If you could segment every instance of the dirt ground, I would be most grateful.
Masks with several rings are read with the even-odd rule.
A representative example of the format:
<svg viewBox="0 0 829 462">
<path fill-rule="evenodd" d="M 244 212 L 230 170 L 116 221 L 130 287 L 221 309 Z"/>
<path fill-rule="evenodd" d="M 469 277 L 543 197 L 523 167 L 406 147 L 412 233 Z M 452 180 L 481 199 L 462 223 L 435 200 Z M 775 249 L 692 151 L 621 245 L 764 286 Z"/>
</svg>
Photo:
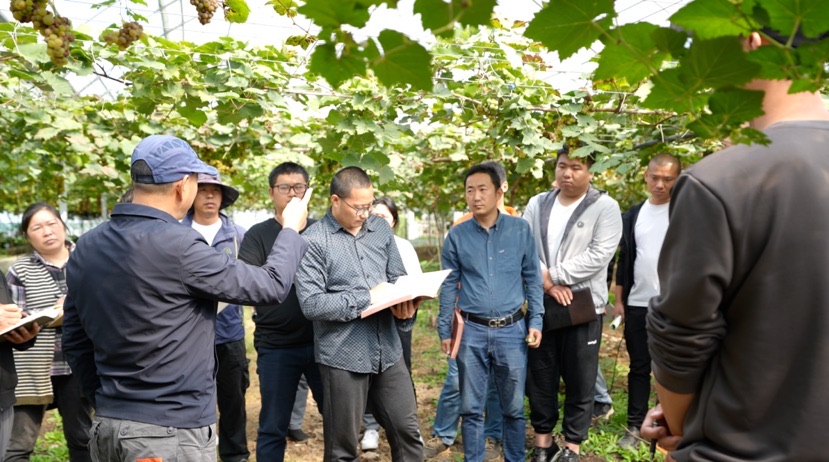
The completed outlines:
<svg viewBox="0 0 829 462">
<path fill-rule="evenodd" d="M 425 439 L 430 437 L 431 427 L 436 408 L 436 402 L 441 390 L 442 382 L 431 380 L 425 382 L 417 379 L 423 377 L 441 375 L 445 369 L 445 362 L 436 359 L 435 355 L 427 353 L 430 349 L 434 349 L 437 343 L 437 337 L 433 331 L 419 326 L 413 337 L 413 375 L 415 379 L 420 427 Z M 308 462 L 321 460 L 323 449 L 322 420 L 309 393 L 309 400 L 302 429 L 311 437 L 308 441 L 300 443 L 288 441 L 285 460 L 289 462 Z M 251 386 L 247 393 L 248 431 L 249 444 L 252 454 L 255 450 L 256 430 L 258 419 L 260 400 L 258 378 L 255 372 L 255 352 L 248 352 L 251 357 Z M 621 331 L 613 331 L 605 326 L 601 356 L 615 358 L 621 337 Z M 361 461 L 379 462 L 391 462 L 389 447 L 381 429 L 380 447 L 378 451 L 364 452 L 361 456 Z M 462 461 L 462 446 L 456 444 L 433 461 L 439 462 Z M 605 459 L 590 455 L 582 455 L 582 462 L 604 462 Z M 528 426 L 527 440 L 529 446 L 532 441 L 532 431 Z M 617 357 L 619 361 L 627 361 L 626 355 L 622 354 Z M 268 458 L 258 458 L 259 462 L 266 462 Z M 252 324 L 247 332 L 252 332 Z M 620 378 L 616 376 L 617 386 Z M 609 382 L 612 377 L 605 377 Z"/>
<path fill-rule="evenodd" d="M 426 441 L 430 437 L 431 427 L 436 409 L 436 403 L 442 387 L 442 378 L 446 367 L 444 357 L 435 353 L 437 346 L 437 337 L 434 329 L 418 326 L 413 336 L 413 375 L 415 379 L 420 427 Z M 288 441 L 285 460 L 289 462 L 312 462 L 321 460 L 323 449 L 322 420 L 310 393 L 302 429 L 312 438 L 302 443 Z M 247 431 L 249 448 L 252 454 L 251 461 L 267 462 L 267 457 L 256 458 L 255 447 L 260 405 L 259 383 L 255 365 L 255 353 L 249 340 L 248 356 L 251 360 L 251 385 L 247 392 L 246 401 L 248 420 Z M 605 326 L 600 357 L 605 358 L 617 358 L 620 363 L 627 363 L 627 354 L 617 354 L 623 332 L 611 330 Z M 359 460 L 369 462 L 391 462 L 389 447 L 381 429 L 380 448 L 376 451 L 364 452 Z M 463 452 L 461 444 L 456 444 L 433 460 L 437 462 L 458 462 L 463 460 Z M 54 418 L 47 417 L 41 429 L 41 436 L 55 428 Z M 603 458 L 584 453 L 580 459 L 584 462 L 606 462 Z M 609 383 L 615 383 L 615 387 L 622 386 L 624 378 L 605 376 Z M 253 325 L 248 311 L 246 325 L 248 334 L 253 332 Z M 532 432 L 528 425 L 527 438 L 528 447 L 532 442 Z M 417 379 L 423 377 L 429 378 L 425 380 Z"/>
</svg>

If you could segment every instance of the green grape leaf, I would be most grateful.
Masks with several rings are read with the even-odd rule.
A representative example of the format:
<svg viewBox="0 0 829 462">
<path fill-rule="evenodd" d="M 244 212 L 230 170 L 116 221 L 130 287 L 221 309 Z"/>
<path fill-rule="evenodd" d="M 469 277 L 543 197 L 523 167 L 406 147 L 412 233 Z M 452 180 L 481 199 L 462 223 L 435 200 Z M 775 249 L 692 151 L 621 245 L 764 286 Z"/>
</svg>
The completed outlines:
<svg viewBox="0 0 829 462">
<path fill-rule="evenodd" d="M 695 112 L 704 106 L 707 96 L 699 94 L 697 88 L 692 88 L 684 83 L 680 79 L 680 69 L 675 68 L 665 70 L 656 75 L 653 80 L 653 87 L 647 97 L 642 103 L 643 107 L 655 109 L 667 109 L 675 111 L 679 113 L 686 112 Z"/>
<path fill-rule="evenodd" d="M 245 119 L 250 119 L 260 117 L 264 112 L 263 108 L 259 104 L 248 101 L 238 106 L 231 101 L 221 103 L 216 107 L 217 117 L 217 121 L 221 124 L 230 124 L 235 125 Z"/>
<path fill-rule="evenodd" d="M 351 53 L 352 48 L 345 48 L 341 56 L 337 58 L 335 44 L 331 43 L 326 43 L 316 47 L 310 60 L 309 70 L 322 77 L 335 88 L 339 87 L 345 81 L 356 75 L 363 76 L 366 72 L 366 64 L 364 59 L 360 56 L 356 56 Z"/>
<path fill-rule="evenodd" d="M 661 51 L 669 54 L 676 59 L 679 59 L 687 53 L 687 49 L 685 45 L 688 39 L 688 34 L 669 28 L 661 27 L 653 32 L 652 37 L 658 49 Z"/>
<path fill-rule="evenodd" d="M 711 114 L 705 114 L 687 126 L 697 135 L 709 138 L 719 137 L 733 129 L 739 127 L 742 123 L 758 117 L 764 114 L 762 107 L 764 92 L 739 89 L 722 89 L 713 93 L 709 99 L 708 104 Z"/>
<path fill-rule="evenodd" d="M 761 69 L 757 77 L 771 80 L 782 79 L 792 79 L 796 78 L 797 70 L 794 59 L 795 52 L 791 49 L 787 49 L 775 46 L 763 46 L 747 54 L 747 59 L 760 66 Z"/>
<path fill-rule="evenodd" d="M 803 34 L 807 37 L 818 37 L 829 29 L 829 15 L 826 11 L 826 2 L 822 0 L 757 0 L 758 4 L 763 8 L 768 15 L 770 28 L 787 35 L 793 34 L 799 25 L 802 29 Z"/>
<path fill-rule="evenodd" d="M 761 70 L 761 66 L 749 60 L 737 37 L 720 37 L 709 40 L 695 40 L 687 56 L 680 61 L 680 68 L 682 72 L 682 80 L 690 87 L 700 90 L 706 88 L 719 88 L 729 86 L 737 86 L 746 83 L 758 75 Z"/>
<path fill-rule="evenodd" d="M 244 0 L 225 0 L 225 19 L 231 23 L 245 23 L 249 17 L 250 9 L 246 1 Z"/>
<path fill-rule="evenodd" d="M 41 72 L 41 74 L 44 80 L 51 88 L 55 93 L 62 95 L 73 95 L 75 94 L 74 90 L 69 82 L 64 77 L 60 76 L 48 71 Z"/>
<path fill-rule="evenodd" d="M 448 26 L 453 22 L 453 16 L 451 10 L 453 4 L 438 0 L 416 0 L 413 9 L 413 14 L 421 14 L 421 19 L 424 29 L 435 31 L 441 30 L 437 35 L 444 37 L 450 37 L 454 34 L 452 28 Z"/>
<path fill-rule="evenodd" d="M 432 89 L 431 54 L 420 44 L 411 40 L 401 33 L 390 30 L 384 30 L 379 34 L 378 39 L 383 49 L 383 55 L 372 61 L 370 65 L 376 76 L 385 86 L 390 87 L 401 84 L 410 84 L 414 89 L 427 91 Z"/>
<path fill-rule="evenodd" d="M 395 173 L 393 169 L 388 165 L 384 165 L 379 169 L 378 176 L 379 180 L 379 184 L 384 184 L 388 182 L 393 181 L 395 177 Z"/>
<path fill-rule="evenodd" d="M 338 27 L 345 24 L 360 28 L 365 26 L 369 18 L 368 6 L 361 2 L 357 2 L 353 0 L 307 0 L 297 11 L 312 20 L 317 26 L 324 27 Z"/>
<path fill-rule="evenodd" d="M 24 43 L 18 45 L 17 48 L 22 56 L 27 60 L 33 63 L 45 63 L 51 61 L 47 53 L 47 47 L 46 43 L 36 42 Z"/>
<path fill-rule="evenodd" d="M 267 5 L 271 5 L 276 13 L 281 16 L 294 17 L 297 15 L 296 9 L 298 5 L 296 1 L 292 0 L 270 0 L 266 2 Z"/>
<path fill-rule="evenodd" d="M 188 100 L 186 104 L 176 108 L 177 112 L 189 121 L 192 126 L 197 128 L 200 127 L 207 122 L 207 116 L 205 112 L 200 109 L 197 105 L 198 102 L 194 100 Z"/>
<path fill-rule="evenodd" d="M 451 37 L 453 33 L 453 22 L 458 21 L 461 25 L 472 26 L 489 24 L 492 17 L 492 13 L 497 0 L 451 0 L 447 2 L 440 0 L 415 0 L 413 13 L 421 15 L 423 27 L 430 30 L 442 37 Z"/>
<path fill-rule="evenodd" d="M 464 25 L 469 26 L 486 25 L 490 23 L 493 11 L 498 0 L 452 0 L 452 4 L 455 4 L 460 9 L 459 22 Z"/>
<path fill-rule="evenodd" d="M 524 174 L 532 169 L 535 165 L 535 158 L 531 157 L 524 158 L 519 158 L 516 164 L 516 173 L 520 174 Z"/>
<path fill-rule="evenodd" d="M 701 39 L 710 39 L 725 36 L 735 36 L 749 33 L 755 29 L 745 15 L 737 10 L 730 0 L 695 0 L 690 2 L 671 16 L 670 21 L 686 29 L 694 31 L 695 37 Z"/>
<path fill-rule="evenodd" d="M 580 49 L 588 47 L 599 38 L 603 30 L 607 30 L 611 27 L 615 12 L 613 6 L 613 0 L 551 0 L 547 6 L 537 13 L 527 28 L 524 35 L 529 38 L 540 42 L 549 49 L 558 52 L 560 59 L 565 59 L 571 56 Z"/>
<path fill-rule="evenodd" d="M 633 85 L 648 77 L 659 70 L 662 60 L 666 57 L 665 53 L 658 50 L 652 37 L 659 27 L 645 22 L 628 24 L 614 30 L 610 33 L 614 38 L 613 42 L 608 40 L 598 60 L 599 65 L 594 74 L 595 79 L 625 78 L 629 84 Z"/>
</svg>

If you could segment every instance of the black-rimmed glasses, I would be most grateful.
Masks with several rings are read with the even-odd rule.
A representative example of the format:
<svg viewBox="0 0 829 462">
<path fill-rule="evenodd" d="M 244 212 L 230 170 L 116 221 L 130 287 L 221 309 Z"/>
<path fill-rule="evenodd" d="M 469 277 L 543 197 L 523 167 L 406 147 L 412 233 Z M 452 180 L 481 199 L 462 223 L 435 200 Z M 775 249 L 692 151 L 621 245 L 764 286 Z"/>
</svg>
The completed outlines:
<svg viewBox="0 0 829 462">
<path fill-rule="evenodd" d="M 373 205 L 374 200 L 371 201 L 372 203 L 373 204 L 361 207 L 356 207 L 350 204 L 344 199 L 340 197 L 342 201 L 356 212 L 358 216 L 363 215 L 368 216 L 371 212 Z"/>
<path fill-rule="evenodd" d="M 309 184 L 298 183 L 293 185 L 286 184 L 282 184 L 274 185 L 273 188 L 277 189 L 279 193 L 284 194 L 288 194 L 292 190 L 298 195 L 302 195 L 307 191 Z"/>
</svg>

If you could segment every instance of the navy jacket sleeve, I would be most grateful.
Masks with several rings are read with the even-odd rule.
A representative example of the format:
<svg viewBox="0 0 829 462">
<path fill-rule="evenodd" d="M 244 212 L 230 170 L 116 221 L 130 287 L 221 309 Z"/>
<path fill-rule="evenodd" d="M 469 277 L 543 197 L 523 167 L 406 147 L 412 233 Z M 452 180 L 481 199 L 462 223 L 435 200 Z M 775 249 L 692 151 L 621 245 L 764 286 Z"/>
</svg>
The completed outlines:
<svg viewBox="0 0 829 462">
<path fill-rule="evenodd" d="M 74 301 L 71 297 L 67 296 L 64 301 L 64 316 L 62 332 L 62 346 L 64 354 L 71 367 L 74 376 L 78 382 L 83 393 L 94 407 L 96 392 L 101 385 L 94 357 L 94 348 L 92 343 L 81 324 Z"/>
<path fill-rule="evenodd" d="M 180 276 L 183 283 L 194 296 L 243 305 L 279 304 L 288 296 L 301 260 L 307 249 L 307 244 L 299 234 L 292 230 L 286 229 L 279 234 L 265 263 L 261 268 L 247 264 L 223 253 L 217 252 L 203 241 L 190 241 L 185 244 L 180 259 Z"/>
</svg>

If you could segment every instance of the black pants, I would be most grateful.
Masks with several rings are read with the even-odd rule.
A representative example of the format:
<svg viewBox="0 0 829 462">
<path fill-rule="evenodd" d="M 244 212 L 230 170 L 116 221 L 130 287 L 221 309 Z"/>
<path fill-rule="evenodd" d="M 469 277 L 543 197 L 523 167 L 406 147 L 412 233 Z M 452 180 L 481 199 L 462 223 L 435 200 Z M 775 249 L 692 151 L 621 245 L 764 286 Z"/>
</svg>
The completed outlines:
<svg viewBox="0 0 829 462">
<path fill-rule="evenodd" d="M 69 461 L 74 462 L 86 462 L 91 461 L 89 451 L 87 446 L 90 438 L 91 416 L 92 407 L 89 401 L 82 395 L 79 384 L 73 375 L 60 375 L 51 377 L 54 396 L 54 404 L 62 418 L 64 434 L 69 452 Z M 47 405 L 23 405 L 15 406 L 11 438 L 6 454 L 5 462 L 28 461 L 34 449 L 44 415 L 47 409 Z"/>
<path fill-rule="evenodd" d="M 417 412 L 411 377 L 402 360 L 379 374 L 356 373 L 319 364 L 323 387 L 323 426 L 325 451 L 323 460 L 327 462 L 344 461 L 356 461 L 360 458 L 357 447 L 362 415 L 367 407 L 385 431 L 391 450 L 391 461 L 419 462 L 424 459 L 417 418 Z"/>
<path fill-rule="evenodd" d="M 245 393 L 250 384 L 250 380 L 244 340 L 216 345 L 217 369 L 216 381 L 217 389 L 217 400 L 219 412 L 219 457 L 224 462 L 235 462 L 249 458 L 246 435 L 246 424 Z"/>
<path fill-rule="evenodd" d="M 560 380 L 564 380 L 565 388 L 564 416 L 562 426 L 563 435 L 566 442 L 579 444 L 587 439 L 591 420 L 598 366 L 598 355 L 601 341 L 602 315 L 599 320 L 576 326 L 544 332 L 540 348 L 528 350 L 527 394 L 530 406 L 530 421 L 536 434 L 547 434 L 552 432 L 559 418 L 558 388 Z"/>
<path fill-rule="evenodd" d="M 628 425 L 637 428 L 641 427 L 648 409 L 648 404 L 651 388 L 650 384 L 651 362 L 647 341 L 648 337 L 646 327 L 646 321 L 647 307 L 625 306 L 625 313 L 624 336 L 630 360 L 630 370 L 628 376 L 628 391 L 629 395 L 628 406 Z"/>
<path fill-rule="evenodd" d="M 403 350 L 403 358 L 407 369 L 411 374 L 411 365 L 412 343 L 412 330 L 406 331 L 402 331 L 398 329 L 398 333 L 401 341 L 401 346 Z"/>
</svg>

